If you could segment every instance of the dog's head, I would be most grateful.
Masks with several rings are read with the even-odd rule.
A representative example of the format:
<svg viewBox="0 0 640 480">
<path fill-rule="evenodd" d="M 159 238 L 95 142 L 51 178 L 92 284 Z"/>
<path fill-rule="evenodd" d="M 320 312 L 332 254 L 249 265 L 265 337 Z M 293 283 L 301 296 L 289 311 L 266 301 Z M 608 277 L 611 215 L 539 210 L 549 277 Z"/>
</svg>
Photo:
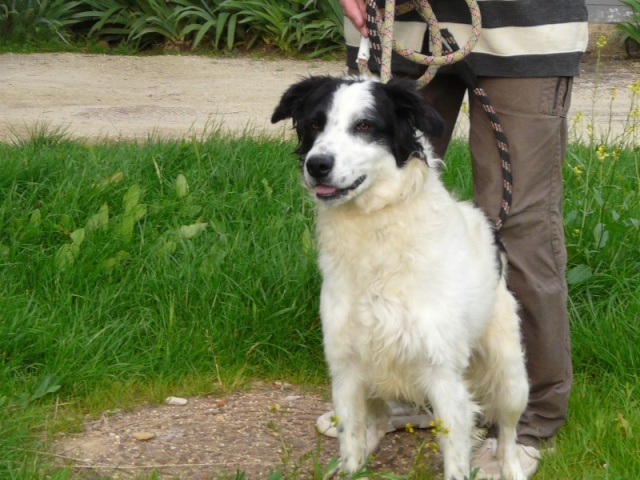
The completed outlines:
<svg viewBox="0 0 640 480">
<path fill-rule="evenodd" d="M 305 185 L 314 190 L 317 198 L 328 203 L 342 203 L 356 196 L 395 170 L 400 169 L 414 156 L 426 160 L 432 154 L 425 136 L 441 136 L 444 129 L 444 122 L 435 110 L 417 91 L 413 81 L 394 81 L 384 84 L 375 80 L 356 77 L 337 78 L 321 76 L 305 79 L 291 86 L 283 95 L 271 118 L 272 124 L 291 117 L 299 139 L 296 152 L 300 157 Z"/>
</svg>

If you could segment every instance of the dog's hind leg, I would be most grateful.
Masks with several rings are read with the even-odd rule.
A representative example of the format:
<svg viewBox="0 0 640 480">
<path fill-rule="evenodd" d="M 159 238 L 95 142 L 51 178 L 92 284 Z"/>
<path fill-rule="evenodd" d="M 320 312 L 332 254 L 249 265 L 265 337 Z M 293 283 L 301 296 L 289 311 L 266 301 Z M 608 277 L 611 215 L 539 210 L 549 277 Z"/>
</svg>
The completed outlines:
<svg viewBox="0 0 640 480">
<path fill-rule="evenodd" d="M 427 397 L 433 407 L 437 433 L 437 441 L 443 453 L 445 480 L 462 480 L 470 477 L 471 438 L 474 424 L 474 419 L 477 409 L 471 398 L 461 375 L 453 369 L 444 367 L 432 367 L 425 378 Z"/>
<path fill-rule="evenodd" d="M 518 458 L 516 441 L 517 437 L 516 428 L 520 417 L 527 405 L 529 390 L 515 301 L 505 287 L 499 290 L 493 318 L 487 332 L 481 341 L 480 348 L 474 356 L 469 376 L 475 384 L 485 420 L 496 425 L 498 433 L 498 441 L 496 457 L 501 466 L 503 478 L 507 480 L 525 480 L 525 476 Z"/>
<path fill-rule="evenodd" d="M 377 451 L 379 444 L 384 435 L 386 434 L 390 416 L 389 408 L 386 402 L 381 399 L 371 398 L 367 400 L 367 454 L 370 455 Z"/>
</svg>

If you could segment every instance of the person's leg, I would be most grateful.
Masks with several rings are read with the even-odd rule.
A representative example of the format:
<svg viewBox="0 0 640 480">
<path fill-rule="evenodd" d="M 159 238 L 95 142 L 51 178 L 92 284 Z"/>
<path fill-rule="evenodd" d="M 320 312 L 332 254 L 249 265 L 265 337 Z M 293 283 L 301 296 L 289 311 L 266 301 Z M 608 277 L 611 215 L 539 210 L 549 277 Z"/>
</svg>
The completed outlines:
<svg viewBox="0 0 640 480">
<path fill-rule="evenodd" d="M 569 391 L 572 383 L 572 374 L 565 274 L 566 258 L 562 220 L 562 183 L 561 166 L 566 152 L 567 134 L 566 114 L 569 107 L 572 78 L 542 78 L 520 79 L 482 77 L 480 82 L 497 112 L 508 141 L 512 161 L 513 183 L 513 203 L 509 217 L 500 233 L 506 247 L 509 261 L 508 284 L 519 302 L 522 330 L 526 352 L 530 391 L 528 406 L 518 425 L 518 441 L 526 445 L 544 447 L 538 442 L 552 439 L 566 418 Z M 502 177 L 499 158 L 491 127 L 479 102 L 472 98 L 470 102 L 471 127 L 470 140 L 474 179 L 474 200 L 492 218 L 497 218 L 502 198 Z"/>
</svg>

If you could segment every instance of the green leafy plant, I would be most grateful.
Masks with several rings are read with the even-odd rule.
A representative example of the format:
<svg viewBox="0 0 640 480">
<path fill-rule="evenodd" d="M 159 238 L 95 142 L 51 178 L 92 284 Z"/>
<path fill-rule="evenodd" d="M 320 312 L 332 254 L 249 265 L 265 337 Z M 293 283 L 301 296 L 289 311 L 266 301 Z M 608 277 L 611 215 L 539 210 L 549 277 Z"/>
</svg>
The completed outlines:
<svg viewBox="0 0 640 480">
<path fill-rule="evenodd" d="M 218 5 L 214 2 L 209 2 L 205 0 L 201 0 L 200 5 L 192 5 L 185 8 L 179 13 L 179 18 L 188 18 L 190 23 L 183 31 L 187 34 L 193 35 L 192 45 L 195 49 L 203 40 L 207 36 L 211 39 L 210 44 L 216 48 L 219 44 L 226 25 L 227 37 L 227 45 L 230 50 L 234 44 L 235 28 L 237 20 L 237 16 L 232 16 L 225 12 L 218 12 Z"/>
<path fill-rule="evenodd" d="M 332 49 L 341 48 L 342 38 L 342 18 L 340 6 L 337 1 L 326 2 L 315 0 L 293 0 L 289 2 L 280 2 L 276 0 L 224 0 L 220 5 L 220 11 L 226 13 L 228 20 L 232 21 L 240 40 L 244 42 L 247 48 L 251 48 L 258 41 L 275 46 L 285 52 L 299 51 L 312 44 L 318 44 L 325 39 L 331 45 L 320 50 L 316 49 L 322 53 Z M 238 26 L 243 27 L 240 31 L 236 30 Z"/>
<path fill-rule="evenodd" d="M 284 4 L 275 0 L 227 0 L 221 3 L 221 11 L 226 12 L 239 18 L 238 24 L 245 27 L 241 32 L 247 48 L 251 48 L 259 40 L 267 44 L 272 44 L 286 52 L 292 52 L 291 46 L 296 34 L 295 29 L 290 20 L 294 15 L 298 14 L 299 8 L 295 1 Z"/>
<path fill-rule="evenodd" d="M 619 0 L 624 4 L 630 8 L 632 12 L 627 21 L 616 24 L 616 28 L 622 35 L 622 41 L 627 43 L 630 39 L 640 46 L 640 0 Z"/>
<path fill-rule="evenodd" d="M 76 17 L 91 24 L 88 35 L 103 38 L 108 41 L 123 41 L 131 42 L 138 48 L 148 47 L 156 43 L 167 42 L 179 46 L 188 45 L 187 37 L 192 31 L 188 18 L 183 15 L 184 10 L 193 7 L 188 0 L 174 0 L 170 3 L 163 0 L 85 0 L 85 4 L 92 9 L 78 13 Z"/>
<path fill-rule="evenodd" d="M 189 41 L 187 37 L 190 31 L 188 17 L 181 15 L 183 8 L 190 8 L 190 2 L 183 0 L 174 0 L 170 3 L 165 0 L 148 0 L 145 2 L 138 2 L 142 8 L 140 13 L 131 26 L 131 40 L 138 41 L 149 37 L 152 41 L 157 35 L 173 46 L 185 48 L 189 48 Z"/>
<path fill-rule="evenodd" d="M 301 48 L 311 45 L 318 45 L 310 55 L 310 57 L 314 57 L 342 48 L 344 35 L 343 26 L 343 13 L 340 5 L 336 0 L 332 1 L 313 0 L 307 2 L 304 7 L 305 11 L 309 11 L 309 20 L 306 26 L 303 30 L 303 34 L 299 44 Z"/>
<path fill-rule="evenodd" d="M 77 19 L 88 27 L 88 35 L 101 38 L 107 41 L 122 41 L 130 37 L 132 34 L 131 24 L 135 21 L 135 15 L 130 7 L 130 2 L 124 2 L 117 0 L 85 0 L 85 9 L 77 14 Z"/>
</svg>

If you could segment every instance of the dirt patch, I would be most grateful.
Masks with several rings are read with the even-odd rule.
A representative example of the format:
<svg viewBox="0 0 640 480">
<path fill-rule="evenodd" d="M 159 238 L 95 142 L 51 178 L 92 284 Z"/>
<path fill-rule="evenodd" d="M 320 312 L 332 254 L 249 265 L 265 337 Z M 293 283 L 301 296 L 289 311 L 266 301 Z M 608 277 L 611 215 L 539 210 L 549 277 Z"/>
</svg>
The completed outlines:
<svg viewBox="0 0 640 480">
<path fill-rule="evenodd" d="M 317 459 L 324 468 L 337 453 L 337 440 L 317 434 L 314 425 L 317 417 L 332 408 L 321 396 L 292 385 L 279 383 L 258 383 L 249 391 L 235 393 L 221 398 L 207 397 L 190 398 L 185 406 L 161 405 L 141 408 L 129 413 L 104 414 L 100 419 L 87 423 L 83 433 L 58 439 L 55 443 L 55 452 L 64 464 L 72 465 L 78 478 L 132 478 L 156 470 L 161 478 L 184 478 L 200 480 L 233 477 L 237 470 L 246 472 L 248 478 L 266 478 L 271 470 L 292 471 L 297 468 L 300 478 L 310 478 Z M 404 431 L 387 434 L 372 464 L 374 471 L 407 473 L 415 461 L 418 443 L 433 440 L 427 431 L 416 430 L 414 434 Z M 436 472 L 440 463 L 440 457 L 427 450 L 421 457 L 422 463 L 433 464 Z"/>
</svg>

